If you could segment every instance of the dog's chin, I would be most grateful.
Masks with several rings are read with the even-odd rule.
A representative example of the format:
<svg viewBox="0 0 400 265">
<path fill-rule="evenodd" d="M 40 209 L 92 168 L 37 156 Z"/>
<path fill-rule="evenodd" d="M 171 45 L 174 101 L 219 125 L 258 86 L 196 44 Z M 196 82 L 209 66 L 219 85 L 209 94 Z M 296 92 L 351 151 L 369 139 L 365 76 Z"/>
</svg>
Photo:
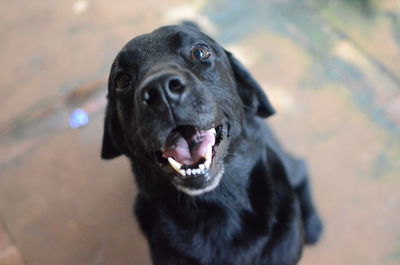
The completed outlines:
<svg viewBox="0 0 400 265">
<path fill-rule="evenodd" d="M 170 179 L 176 189 L 191 196 L 197 196 L 214 190 L 219 184 L 222 178 L 224 171 L 223 159 L 227 144 L 227 129 L 225 125 L 220 125 L 214 128 L 204 130 L 200 130 L 193 126 L 182 126 L 175 129 L 171 132 L 172 138 L 176 138 L 170 143 L 166 143 L 167 148 L 158 152 L 159 165 L 164 172 Z M 193 154 L 189 158 L 185 159 L 180 156 L 182 152 L 179 146 L 183 140 L 175 140 L 179 137 L 174 136 L 177 130 L 184 131 L 188 131 L 197 132 L 197 137 L 186 133 L 186 138 L 194 139 L 198 139 L 197 147 L 191 147 L 186 150 Z M 168 148 L 173 149 L 168 151 Z"/>
<path fill-rule="evenodd" d="M 224 171 L 223 164 L 220 169 L 215 173 L 207 172 L 209 173 L 200 174 L 193 176 L 182 178 L 181 176 L 174 174 L 172 181 L 174 185 L 178 190 L 187 194 L 191 196 L 195 196 L 203 194 L 213 190 L 218 186 L 221 180 Z"/>
</svg>

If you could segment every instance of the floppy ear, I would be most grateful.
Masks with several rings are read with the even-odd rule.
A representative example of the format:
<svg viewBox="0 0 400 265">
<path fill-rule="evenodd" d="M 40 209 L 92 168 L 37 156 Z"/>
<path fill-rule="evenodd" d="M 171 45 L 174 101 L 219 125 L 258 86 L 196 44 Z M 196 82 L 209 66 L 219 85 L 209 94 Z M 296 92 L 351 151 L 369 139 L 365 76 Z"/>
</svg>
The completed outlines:
<svg viewBox="0 0 400 265">
<path fill-rule="evenodd" d="M 115 115 L 113 115 L 113 111 L 110 106 L 111 105 L 108 105 L 106 111 L 105 119 L 104 124 L 104 129 L 102 147 L 101 154 L 101 158 L 106 159 L 111 159 L 116 157 L 122 154 L 121 150 L 118 147 L 118 146 L 117 142 L 115 138 L 119 133 L 117 128 L 119 128 L 117 124 L 114 123 L 118 122 L 115 119 Z"/>
<path fill-rule="evenodd" d="M 239 61 L 229 52 L 225 51 L 227 55 L 234 74 L 234 76 L 237 86 L 238 93 L 244 104 L 246 109 L 250 110 L 257 115 L 265 118 L 271 116 L 276 112 L 270 103 L 268 98 L 259 85 L 256 81 Z"/>
<path fill-rule="evenodd" d="M 112 64 L 109 75 L 108 80 L 108 86 L 107 105 L 105 114 L 104 125 L 103 139 L 101 151 L 101 158 L 106 159 L 111 159 L 116 157 L 122 154 L 121 145 L 119 144 L 121 140 L 122 135 L 122 131 L 118 121 L 118 116 L 116 110 L 115 103 L 112 96 L 114 90 L 113 85 L 114 72 L 116 67 L 116 62 L 119 54 Z"/>
</svg>

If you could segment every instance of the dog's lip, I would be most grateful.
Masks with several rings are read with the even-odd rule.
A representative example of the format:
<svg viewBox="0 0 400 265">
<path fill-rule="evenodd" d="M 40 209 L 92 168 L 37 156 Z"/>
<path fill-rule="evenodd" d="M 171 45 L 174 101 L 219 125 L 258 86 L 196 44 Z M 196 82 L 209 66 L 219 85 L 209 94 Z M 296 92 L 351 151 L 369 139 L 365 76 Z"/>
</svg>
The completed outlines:
<svg viewBox="0 0 400 265">
<path fill-rule="evenodd" d="M 218 171 L 215 175 L 212 176 L 209 174 L 207 179 L 204 184 L 204 182 L 201 176 L 191 177 L 194 178 L 189 180 L 192 182 L 197 180 L 202 183 L 201 187 L 193 187 L 190 185 L 185 184 L 187 183 L 182 183 L 182 178 L 178 177 L 175 177 L 173 183 L 177 189 L 191 196 L 196 196 L 210 191 L 216 188 L 219 184 L 223 175 L 224 171 L 223 166 L 222 169 Z"/>
</svg>

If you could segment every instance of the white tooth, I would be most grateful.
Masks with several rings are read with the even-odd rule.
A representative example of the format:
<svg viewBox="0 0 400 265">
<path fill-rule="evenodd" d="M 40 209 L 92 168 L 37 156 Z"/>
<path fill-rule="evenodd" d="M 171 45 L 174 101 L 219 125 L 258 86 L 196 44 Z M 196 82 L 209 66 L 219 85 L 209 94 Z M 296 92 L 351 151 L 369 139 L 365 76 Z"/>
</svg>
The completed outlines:
<svg viewBox="0 0 400 265">
<path fill-rule="evenodd" d="M 206 161 L 204 162 L 205 168 L 207 168 L 208 169 L 211 163 L 212 159 L 212 145 L 209 145 L 208 144 L 207 149 L 205 156 Z"/>
<path fill-rule="evenodd" d="M 173 159 L 174 158 L 168 157 L 168 161 L 173 168 L 176 172 L 180 173 L 180 170 L 182 165 L 178 162 Z"/>
<path fill-rule="evenodd" d="M 191 169 L 192 175 L 197 175 L 197 170 L 196 169 L 192 169 L 192 171 Z"/>
<path fill-rule="evenodd" d="M 210 160 L 206 160 L 204 164 L 205 164 L 205 168 L 208 169 L 209 169 L 211 162 Z"/>
<path fill-rule="evenodd" d="M 190 176 L 192 172 L 191 173 L 191 169 L 187 169 L 186 171 L 186 175 Z"/>
<path fill-rule="evenodd" d="M 210 160 L 211 162 L 212 156 L 212 146 L 210 143 L 207 147 L 207 152 L 206 150 L 205 158 L 206 160 Z"/>
<path fill-rule="evenodd" d="M 209 169 L 209 168 L 211 164 L 211 160 L 207 160 L 203 163 L 205 164 L 205 168 L 208 169 Z"/>
<path fill-rule="evenodd" d="M 200 174 L 201 172 L 202 171 L 198 168 L 197 170 L 196 168 L 196 174 Z"/>
<path fill-rule="evenodd" d="M 213 128 L 209 130 L 208 131 L 214 134 L 215 137 L 216 133 L 216 130 L 217 129 Z"/>
<path fill-rule="evenodd" d="M 183 169 L 182 168 L 179 172 L 182 176 L 186 176 L 186 171 Z"/>
<path fill-rule="evenodd" d="M 199 167 L 199 168 L 202 172 L 203 170 L 204 172 L 205 166 L 204 164 L 200 164 Z"/>
</svg>

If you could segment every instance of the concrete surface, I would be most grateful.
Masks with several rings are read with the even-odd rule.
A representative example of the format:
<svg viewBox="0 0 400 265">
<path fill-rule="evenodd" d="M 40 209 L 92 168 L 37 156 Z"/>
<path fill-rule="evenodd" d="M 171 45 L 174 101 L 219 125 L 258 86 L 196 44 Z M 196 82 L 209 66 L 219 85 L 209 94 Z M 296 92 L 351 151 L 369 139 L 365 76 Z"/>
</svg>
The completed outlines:
<svg viewBox="0 0 400 265">
<path fill-rule="evenodd" d="M 356 265 L 400 264 L 400 9 L 399 0 L 334 0 L 206 1 L 111 1 L 99 0 L 19 1 L 3 0 L 0 12 L 0 68 L 0 224 L 0 264 L 53 265 L 150 264 L 146 244 L 130 214 L 135 188 L 126 158 L 120 158 L 107 162 L 99 159 L 106 88 L 105 81 L 113 58 L 121 47 L 134 36 L 184 18 L 195 19 L 216 39 L 237 55 L 261 83 L 279 112 L 270 121 L 287 148 L 308 160 L 312 174 L 315 197 L 326 226 L 325 234 L 319 244 L 305 250 L 301 264 Z M 90 117 L 89 125 L 77 129 L 70 129 L 67 118 L 76 107 L 86 110 Z"/>
</svg>

